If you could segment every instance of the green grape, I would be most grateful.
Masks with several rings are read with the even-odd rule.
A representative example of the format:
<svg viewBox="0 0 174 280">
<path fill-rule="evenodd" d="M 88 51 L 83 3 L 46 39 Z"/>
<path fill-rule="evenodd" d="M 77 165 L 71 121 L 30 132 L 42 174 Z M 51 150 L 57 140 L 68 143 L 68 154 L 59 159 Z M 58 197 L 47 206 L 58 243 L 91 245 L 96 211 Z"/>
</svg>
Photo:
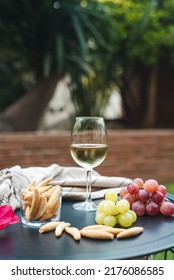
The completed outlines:
<svg viewBox="0 0 174 280">
<path fill-rule="evenodd" d="M 115 212 L 115 203 L 109 200 L 103 200 L 105 201 L 101 201 L 98 206 L 97 209 L 98 211 L 104 213 L 106 215 L 113 215 Z"/>
<path fill-rule="evenodd" d="M 105 216 L 104 219 L 104 225 L 114 227 L 116 223 L 116 219 L 115 216 L 111 215 L 107 216 Z"/>
<path fill-rule="evenodd" d="M 100 201 L 100 202 L 97 207 L 97 211 L 102 212 L 103 210 L 103 206 L 105 202 L 105 200 L 104 200 Z"/>
<path fill-rule="evenodd" d="M 129 227 L 131 226 L 133 222 L 132 215 L 130 213 L 126 212 L 127 213 L 122 214 L 124 213 L 119 214 L 118 219 L 119 224 L 124 227 Z"/>
<path fill-rule="evenodd" d="M 112 215 L 116 215 L 115 216 L 119 214 L 119 212 L 115 204 L 114 210 Z"/>
<path fill-rule="evenodd" d="M 114 216 L 116 221 L 115 226 L 118 222 L 118 215 Z"/>
<path fill-rule="evenodd" d="M 124 202 L 127 206 L 129 210 L 130 208 L 130 204 L 127 199 L 123 199 L 125 198 L 121 199 L 123 203 Z"/>
<path fill-rule="evenodd" d="M 114 202 L 115 204 L 117 201 L 118 196 L 116 191 L 111 189 L 112 190 L 107 190 L 105 194 L 105 198 L 106 200 L 110 200 Z"/>
<path fill-rule="evenodd" d="M 132 210 L 128 210 L 127 214 L 128 213 L 132 215 L 132 216 L 133 222 L 132 220 L 133 224 L 137 219 L 137 216 L 135 212 Z"/>
<path fill-rule="evenodd" d="M 102 212 L 96 211 L 95 220 L 96 223 L 102 225 L 104 224 L 104 220 L 105 216 Z"/>
<path fill-rule="evenodd" d="M 127 212 L 130 208 L 130 206 L 129 202 L 125 199 L 123 199 L 119 200 L 116 204 L 116 208 L 119 213 L 123 213 Z"/>
</svg>

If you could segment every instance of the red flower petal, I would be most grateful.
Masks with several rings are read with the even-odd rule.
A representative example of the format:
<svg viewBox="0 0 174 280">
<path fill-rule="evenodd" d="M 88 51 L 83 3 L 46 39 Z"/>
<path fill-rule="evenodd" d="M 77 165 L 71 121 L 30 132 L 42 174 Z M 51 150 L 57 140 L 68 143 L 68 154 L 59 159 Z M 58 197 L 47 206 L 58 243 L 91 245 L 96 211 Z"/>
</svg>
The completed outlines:
<svg viewBox="0 0 174 280">
<path fill-rule="evenodd" d="M 11 207 L 12 206 L 4 205 L 2 206 L 0 206 L 0 221 L 2 217 L 3 218 L 5 216 L 12 216 L 13 215 L 13 211 Z"/>
<path fill-rule="evenodd" d="M 11 224 L 17 223 L 21 221 L 20 220 L 17 216 L 14 216 L 10 223 Z"/>
<path fill-rule="evenodd" d="M 13 211 L 11 206 L 5 205 L 4 206 L 0 206 L 0 230 L 1 230 L 7 226 L 8 226 L 8 224 L 19 222 L 19 221 L 18 217 L 14 215 L 14 211 Z"/>
</svg>

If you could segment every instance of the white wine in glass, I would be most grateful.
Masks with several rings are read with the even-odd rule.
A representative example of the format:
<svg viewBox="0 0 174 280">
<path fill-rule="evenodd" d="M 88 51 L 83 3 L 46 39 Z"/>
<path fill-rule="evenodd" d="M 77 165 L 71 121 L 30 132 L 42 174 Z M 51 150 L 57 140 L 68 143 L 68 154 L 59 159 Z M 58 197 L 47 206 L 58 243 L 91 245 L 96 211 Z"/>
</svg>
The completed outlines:
<svg viewBox="0 0 174 280">
<path fill-rule="evenodd" d="M 87 174 L 86 179 L 86 200 L 83 202 L 78 202 L 73 204 L 73 208 L 77 210 L 84 211 L 94 211 L 97 209 L 97 205 L 91 200 L 91 174 L 92 170 L 103 162 L 107 154 L 108 149 L 107 138 L 107 134 L 104 119 L 101 117 L 77 117 L 74 124 L 71 135 L 71 140 L 70 151 L 72 156 L 76 163 L 85 169 Z"/>
</svg>

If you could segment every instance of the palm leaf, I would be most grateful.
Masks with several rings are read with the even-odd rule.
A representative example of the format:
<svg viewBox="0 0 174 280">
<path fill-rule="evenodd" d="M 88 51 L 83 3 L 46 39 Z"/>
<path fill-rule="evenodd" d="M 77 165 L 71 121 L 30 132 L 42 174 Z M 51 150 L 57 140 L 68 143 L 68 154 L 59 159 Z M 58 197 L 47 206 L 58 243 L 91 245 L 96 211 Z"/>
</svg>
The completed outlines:
<svg viewBox="0 0 174 280">
<path fill-rule="evenodd" d="M 57 60 L 58 68 L 59 73 L 62 73 L 64 68 L 64 45 L 63 38 L 60 34 L 56 36 L 56 56 Z"/>
<path fill-rule="evenodd" d="M 71 15 L 72 21 L 76 35 L 79 41 L 79 43 L 81 47 L 81 51 L 84 57 L 87 55 L 88 51 L 87 44 L 84 33 L 83 34 L 83 30 L 81 26 L 80 22 L 78 18 L 75 14 L 73 14 Z"/>
<path fill-rule="evenodd" d="M 88 15 L 83 14 L 79 14 L 80 17 L 83 22 L 91 32 L 91 34 L 93 34 L 95 39 L 97 40 L 100 45 L 106 47 L 106 43 L 103 37 L 99 31 L 92 22 L 92 21 L 89 20 L 87 16 Z"/>
<path fill-rule="evenodd" d="M 48 53 L 45 55 L 45 59 L 43 61 L 43 73 L 45 77 L 48 77 L 50 75 L 51 67 L 52 60 L 51 55 L 52 54 Z"/>
<path fill-rule="evenodd" d="M 158 2 L 157 0 L 151 0 L 145 7 L 144 11 L 144 15 L 140 17 L 140 18 L 136 23 L 133 28 L 132 33 L 132 37 L 135 38 L 141 33 L 144 31 L 148 24 L 150 17 L 151 14 L 153 10 L 157 8 Z"/>
</svg>

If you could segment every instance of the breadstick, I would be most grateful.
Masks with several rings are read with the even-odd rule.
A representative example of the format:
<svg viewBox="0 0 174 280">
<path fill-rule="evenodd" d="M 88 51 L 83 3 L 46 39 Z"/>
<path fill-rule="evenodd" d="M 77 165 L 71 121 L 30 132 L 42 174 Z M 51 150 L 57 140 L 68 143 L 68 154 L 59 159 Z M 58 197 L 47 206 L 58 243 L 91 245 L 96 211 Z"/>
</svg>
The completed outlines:
<svg viewBox="0 0 174 280">
<path fill-rule="evenodd" d="M 22 195 L 22 199 L 25 204 L 28 204 L 26 203 L 31 204 L 33 196 L 32 192 L 31 194 Z"/>
<path fill-rule="evenodd" d="M 48 185 L 50 186 L 45 186 L 38 188 L 38 190 L 40 194 L 44 194 L 45 195 L 44 193 L 51 188 L 52 188 L 52 185 Z"/>
<path fill-rule="evenodd" d="M 61 223 L 66 223 L 63 221 L 59 222 L 50 222 L 44 225 L 39 228 L 39 233 L 42 233 L 50 231 L 55 230 L 56 227 Z"/>
<path fill-rule="evenodd" d="M 70 223 L 64 223 L 60 224 L 56 227 L 55 232 L 55 236 L 57 237 L 61 236 L 62 232 L 66 229 L 65 228 L 70 226 Z"/>
<path fill-rule="evenodd" d="M 90 225 L 82 228 L 82 230 L 85 229 L 100 229 L 106 227 L 105 225 L 93 224 L 95 225 Z"/>
<path fill-rule="evenodd" d="M 33 219 L 39 207 L 40 199 L 39 193 L 37 189 L 35 188 L 33 191 L 33 197 L 31 206 L 30 215 L 31 219 Z"/>
<path fill-rule="evenodd" d="M 58 209 L 60 201 L 58 200 L 57 200 L 56 204 L 55 204 L 53 209 L 48 209 L 47 205 L 46 208 L 46 209 L 44 213 L 40 218 L 39 221 L 42 222 L 51 218 L 57 215 L 56 214 L 56 213 Z"/>
<path fill-rule="evenodd" d="M 22 197 L 25 199 L 31 198 L 33 194 L 33 192 L 29 191 L 25 191 L 27 192 L 23 192 Z"/>
<path fill-rule="evenodd" d="M 27 206 L 31 206 L 32 196 L 33 198 L 32 192 L 30 192 L 25 189 L 25 191 L 23 188 L 21 195 L 21 197 L 22 209 L 25 210 Z"/>
<path fill-rule="evenodd" d="M 21 192 L 23 196 L 24 194 L 24 196 L 28 194 L 32 194 L 32 191 L 27 189 L 22 189 Z"/>
<path fill-rule="evenodd" d="M 116 228 L 108 226 L 95 224 L 94 225 L 90 225 L 83 228 L 84 230 L 91 229 L 95 229 L 93 230 L 98 229 L 105 231 L 106 231 L 115 235 L 116 235 L 121 232 L 125 230 L 126 229 L 120 228 Z"/>
<path fill-rule="evenodd" d="M 35 181 L 33 181 L 27 186 L 26 190 L 30 190 L 29 191 L 33 190 L 33 189 L 35 185 Z"/>
<path fill-rule="evenodd" d="M 142 231 L 143 233 L 144 228 L 142 227 L 132 227 L 134 228 L 130 228 L 125 230 L 121 232 L 117 235 L 117 238 L 121 239 L 122 238 L 126 238 L 134 236 L 140 234 Z"/>
<path fill-rule="evenodd" d="M 23 210 L 25 210 L 27 206 L 28 202 L 29 201 L 25 200 L 25 199 L 22 195 L 21 197 L 21 206 Z"/>
<path fill-rule="evenodd" d="M 27 206 L 25 210 L 25 217 L 27 221 L 28 219 L 28 222 L 31 218 L 30 214 L 30 210 L 31 210 L 29 206 Z"/>
<path fill-rule="evenodd" d="M 44 192 L 44 196 L 49 200 L 50 197 L 54 191 L 56 187 L 55 185 L 53 188 L 51 184 L 50 186 L 52 187 L 50 189 Z"/>
<path fill-rule="evenodd" d="M 112 234 L 108 232 L 103 231 L 99 229 L 83 229 L 81 230 L 80 231 L 81 235 L 88 238 L 97 239 L 106 239 L 106 240 L 110 239 L 110 240 L 114 238 L 114 234 Z"/>
<path fill-rule="evenodd" d="M 52 212 L 46 213 L 46 212 L 40 217 L 39 222 L 42 222 L 47 220 L 53 217 L 54 216 Z"/>
<path fill-rule="evenodd" d="M 54 206 L 51 210 L 51 212 L 53 216 L 56 215 L 57 212 L 60 204 L 60 198 L 58 198 L 58 199 Z M 49 211 L 49 210 L 50 209 L 46 210 Z"/>
<path fill-rule="evenodd" d="M 81 239 L 81 234 L 78 228 L 74 227 L 65 227 L 65 230 L 68 234 L 72 235 L 74 239 L 78 241 L 79 240 Z"/>
<path fill-rule="evenodd" d="M 116 236 L 121 232 L 125 231 L 127 229 L 121 228 L 108 227 L 110 226 L 106 227 L 108 226 L 101 228 L 100 229 L 100 230 L 108 232 L 114 234 L 114 236 Z"/>
<path fill-rule="evenodd" d="M 39 208 L 38 209 L 34 217 L 34 220 L 38 220 L 44 213 L 46 209 L 47 205 L 47 199 L 45 197 L 41 197 L 40 202 Z"/>
<path fill-rule="evenodd" d="M 52 211 L 52 208 L 53 210 L 56 204 L 57 206 L 57 201 L 59 201 L 60 192 L 61 188 L 60 186 L 56 186 L 55 190 L 54 191 L 48 201 L 47 209 L 51 211 Z"/>
<path fill-rule="evenodd" d="M 35 187 L 38 188 L 48 185 L 47 184 L 52 180 L 50 178 L 47 178 L 43 180 Z"/>
</svg>

